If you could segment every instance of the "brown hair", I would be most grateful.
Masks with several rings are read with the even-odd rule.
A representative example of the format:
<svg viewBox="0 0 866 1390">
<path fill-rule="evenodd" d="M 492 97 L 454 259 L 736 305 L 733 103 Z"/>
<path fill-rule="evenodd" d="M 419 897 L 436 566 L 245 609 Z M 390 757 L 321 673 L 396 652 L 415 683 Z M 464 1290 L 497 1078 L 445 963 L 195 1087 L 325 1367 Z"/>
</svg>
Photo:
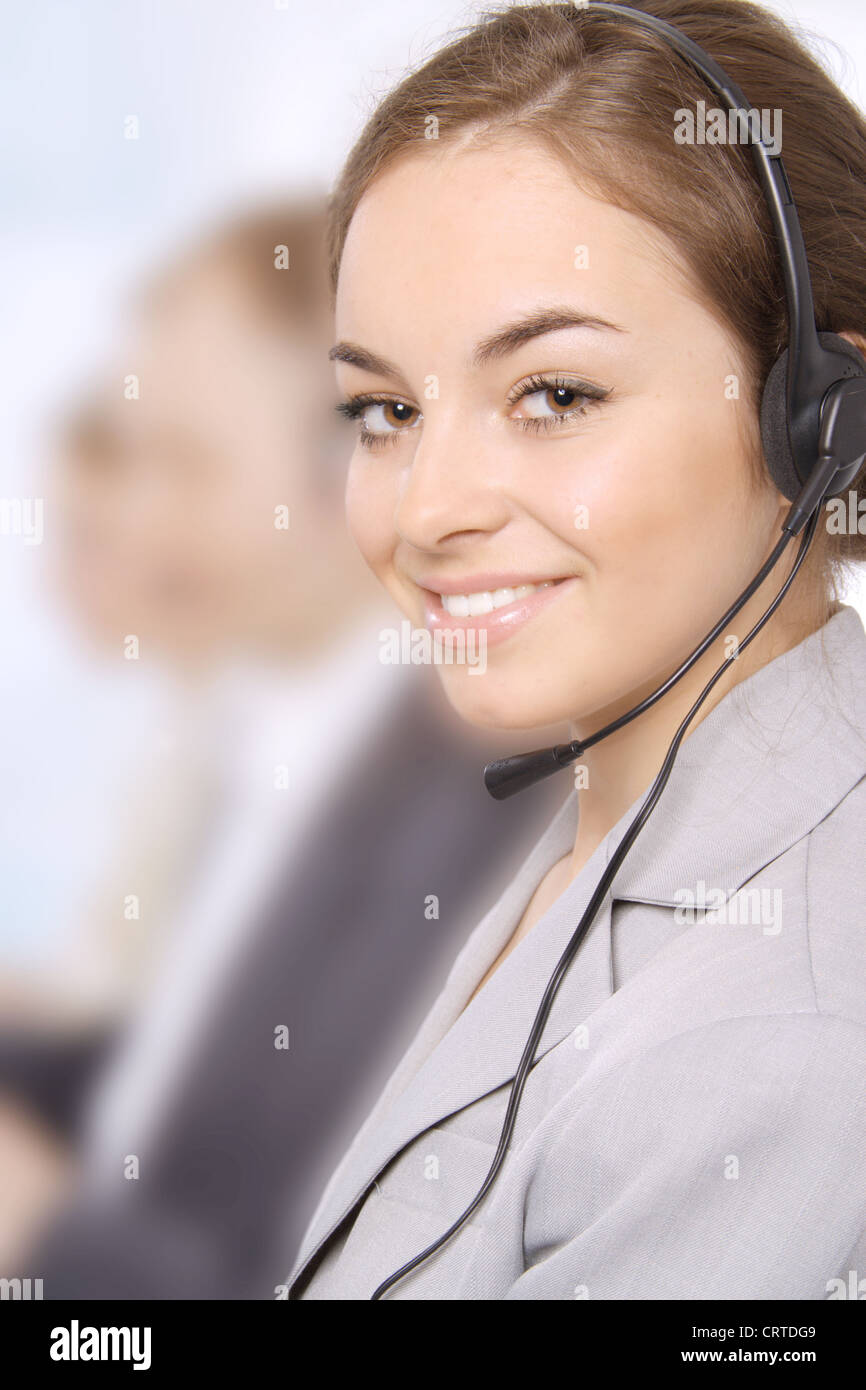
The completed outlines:
<svg viewBox="0 0 866 1390">
<path fill-rule="evenodd" d="M 470 136 L 479 142 L 509 131 L 535 138 L 558 156 L 589 191 L 653 224 L 673 242 L 707 304 L 739 343 L 747 370 L 746 393 L 757 418 L 761 387 L 772 364 L 788 343 L 787 308 L 772 228 L 748 146 L 675 143 L 674 113 L 703 99 L 710 108 L 719 104 L 699 76 L 663 41 L 627 20 L 560 2 L 491 10 L 405 79 L 378 106 L 349 155 L 330 200 L 328 234 L 329 281 L 334 293 L 349 223 L 365 191 L 398 157 L 428 148 L 429 117 L 436 116 L 438 143 Z M 783 158 L 802 224 L 812 279 L 818 329 L 837 332 L 866 330 L 866 120 L 780 19 L 747 0 L 635 0 L 633 7 L 673 23 L 717 59 L 755 108 L 783 109 Z M 817 533 L 809 565 L 833 598 L 844 562 L 866 558 L 866 536 L 829 534 L 822 525 Z M 866 468 L 855 484 L 858 497 L 866 495 Z"/>
</svg>

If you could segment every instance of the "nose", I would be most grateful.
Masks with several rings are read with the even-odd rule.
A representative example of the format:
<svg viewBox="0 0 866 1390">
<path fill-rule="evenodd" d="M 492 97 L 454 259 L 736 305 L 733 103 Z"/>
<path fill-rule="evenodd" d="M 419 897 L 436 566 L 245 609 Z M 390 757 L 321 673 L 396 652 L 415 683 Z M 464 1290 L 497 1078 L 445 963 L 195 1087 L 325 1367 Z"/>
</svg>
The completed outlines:
<svg viewBox="0 0 866 1390">
<path fill-rule="evenodd" d="M 510 513 L 505 474 L 505 450 L 485 433 L 482 421 L 467 431 L 465 416 L 460 421 L 426 416 L 411 460 L 405 471 L 395 516 L 395 528 L 403 540 L 419 550 L 430 552 L 465 538 L 492 535 L 507 523 Z"/>
</svg>

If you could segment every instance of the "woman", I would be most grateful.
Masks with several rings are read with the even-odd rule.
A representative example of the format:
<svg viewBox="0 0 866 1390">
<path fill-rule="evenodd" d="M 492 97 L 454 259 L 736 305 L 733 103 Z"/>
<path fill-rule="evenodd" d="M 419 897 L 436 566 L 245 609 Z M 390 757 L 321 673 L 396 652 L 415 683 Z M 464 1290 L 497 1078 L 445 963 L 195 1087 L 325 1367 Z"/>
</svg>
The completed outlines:
<svg viewBox="0 0 866 1390">
<path fill-rule="evenodd" d="M 334 198 L 331 246 L 339 344 L 333 351 L 346 411 L 361 422 L 346 494 L 351 527 L 365 559 L 416 626 L 486 634 L 484 676 L 459 663 L 438 665 L 451 704 L 466 721 L 516 729 L 568 719 L 577 740 L 608 724 L 657 688 L 698 645 L 772 554 L 790 505 L 767 472 L 757 418 L 764 379 L 789 339 L 786 306 L 770 224 L 749 148 L 674 140 L 675 114 L 707 102 L 707 86 L 661 41 L 622 17 L 567 5 L 533 6 L 493 14 L 422 67 L 383 102 L 352 152 Z M 838 601 L 839 565 L 865 553 L 856 525 L 842 534 L 826 514 L 783 602 L 701 705 L 656 810 L 623 864 L 553 1002 L 496 1182 L 455 1235 L 386 1290 L 398 1299 L 823 1299 L 866 1262 L 866 997 L 863 826 L 866 803 L 866 637 L 856 612 Z M 462 1216 L 490 1171 L 520 1056 L 550 975 L 696 697 L 765 611 L 794 565 L 793 545 L 706 654 L 659 702 L 581 757 L 573 791 L 508 890 L 468 941 L 421 1031 L 325 1192 L 290 1279 L 289 1297 L 367 1299 Z M 652 0 L 641 8 L 674 24 L 720 60 L 756 108 L 784 112 L 784 157 L 809 249 L 817 324 L 865 350 L 866 277 L 860 240 L 866 216 L 866 127 L 862 118 L 775 17 L 731 0 Z"/>
</svg>

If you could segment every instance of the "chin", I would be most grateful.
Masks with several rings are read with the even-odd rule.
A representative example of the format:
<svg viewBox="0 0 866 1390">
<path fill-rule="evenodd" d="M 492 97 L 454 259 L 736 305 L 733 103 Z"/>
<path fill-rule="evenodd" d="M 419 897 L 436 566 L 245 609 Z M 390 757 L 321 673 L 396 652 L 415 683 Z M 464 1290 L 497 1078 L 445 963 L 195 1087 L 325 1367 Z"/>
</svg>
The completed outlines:
<svg viewBox="0 0 866 1390">
<path fill-rule="evenodd" d="M 442 675 L 442 683 L 445 695 L 454 712 L 466 723 L 480 729 L 519 732 L 569 722 L 573 714 L 573 702 L 551 690 L 540 690 L 537 683 L 495 677 L 489 670 L 483 674 L 471 674 L 467 671 Z"/>
</svg>

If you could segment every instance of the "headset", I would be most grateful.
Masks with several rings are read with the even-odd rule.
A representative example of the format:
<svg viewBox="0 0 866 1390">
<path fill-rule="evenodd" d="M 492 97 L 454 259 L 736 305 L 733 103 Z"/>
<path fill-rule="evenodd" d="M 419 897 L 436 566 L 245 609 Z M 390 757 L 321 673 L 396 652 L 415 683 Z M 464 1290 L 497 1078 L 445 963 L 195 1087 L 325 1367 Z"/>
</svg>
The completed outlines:
<svg viewBox="0 0 866 1390">
<path fill-rule="evenodd" d="M 635 707 L 587 738 L 490 762 L 484 770 L 485 787 L 496 800 L 504 799 L 573 763 L 590 748 L 653 706 L 692 668 L 764 582 L 794 537 L 802 536 L 790 574 L 758 621 L 712 676 L 676 731 L 657 777 L 610 860 L 548 982 L 515 1074 L 497 1149 L 488 1174 L 469 1206 L 442 1236 L 380 1284 L 370 1298 L 375 1301 L 449 1241 L 482 1202 L 502 1167 L 523 1091 L 553 1000 L 621 865 L 662 794 L 688 726 L 718 680 L 775 613 L 803 562 L 817 528 L 823 500 L 843 493 L 855 479 L 866 456 L 866 363 L 857 349 L 837 334 L 817 331 L 811 283 L 802 231 L 781 156 L 771 152 L 750 126 L 757 172 L 773 225 L 784 278 L 789 328 L 788 346 L 770 370 L 762 394 L 760 421 L 763 450 L 772 480 L 791 505 L 779 541 L 753 580 L 685 661 L 667 680 Z M 576 0 L 576 10 L 623 19 L 663 40 L 695 70 L 729 109 L 745 113 L 751 110 L 742 92 L 713 58 L 674 25 L 626 5 Z"/>
</svg>

